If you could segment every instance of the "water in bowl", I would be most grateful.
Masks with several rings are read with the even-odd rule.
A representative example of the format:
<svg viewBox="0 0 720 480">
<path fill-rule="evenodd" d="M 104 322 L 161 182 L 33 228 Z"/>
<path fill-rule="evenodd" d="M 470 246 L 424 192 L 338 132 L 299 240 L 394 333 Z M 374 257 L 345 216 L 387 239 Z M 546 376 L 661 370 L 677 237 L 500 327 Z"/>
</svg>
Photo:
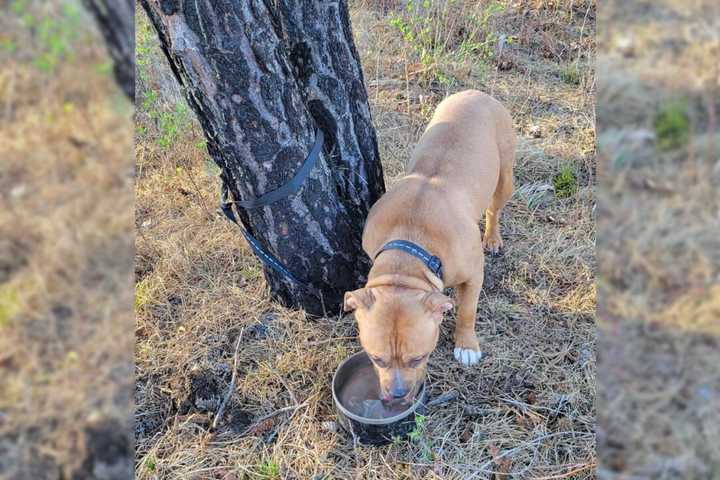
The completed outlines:
<svg viewBox="0 0 720 480">
<path fill-rule="evenodd" d="M 379 399 L 380 395 L 380 388 L 378 379 L 372 365 L 360 365 L 353 370 L 339 392 L 339 399 L 343 406 L 355 414 L 365 418 L 376 419 L 382 419 L 395 416 L 406 410 L 410 406 L 401 404 L 386 405 Z"/>
</svg>

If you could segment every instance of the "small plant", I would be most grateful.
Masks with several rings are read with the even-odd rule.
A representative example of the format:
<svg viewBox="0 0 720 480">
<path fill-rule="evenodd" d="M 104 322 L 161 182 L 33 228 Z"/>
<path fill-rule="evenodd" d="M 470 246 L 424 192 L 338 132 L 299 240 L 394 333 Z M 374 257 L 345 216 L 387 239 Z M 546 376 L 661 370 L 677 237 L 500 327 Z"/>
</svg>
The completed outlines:
<svg viewBox="0 0 720 480">
<path fill-rule="evenodd" d="M 151 472 L 155 472 L 156 468 L 156 463 L 154 458 L 152 457 L 148 457 L 145 462 L 145 467 Z"/>
<path fill-rule="evenodd" d="M 575 194 L 578 187 L 576 174 L 574 169 L 571 165 L 567 164 L 560 168 L 560 170 L 553 178 L 553 185 L 557 198 L 566 198 Z"/>
<path fill-rule="evenodd" d="M 109 75 L 112 73 L 113 69 L 113 65 L 112 61 L 103 61 L 105 62 L 100 62 L 96 64 L 95 64 L 94 68 L 96 72 L 100 75 Z"/>
<path fill-rule="evenodd" d="M 571 63 L 564 68 L 560 73 L 561 79 L 566 83 L 574 85 L 579 85 L 581 79 L 580 72 L 576 63 Z"/>
<path fill-rule="evenodd" d="M 418 445 L 423 460 L 427 462 L 431 462 L 434 456 L 431 447 L 426 438 L 426 417 L 422 415 L 415 415 L 415 427 L 408 435 L 408 436 L 412 442 Z"/>
<path fill-rule="evenodd" d="M 687 103 L 680 100 L 676 100 L 663 105 L 654 119 L 654 128 L 657 140 L 657 144 L 660 150 L 666 151 L 678 148 L 688 143 L 690 134 L 690 123 Z"/>
<path fill-rule="evenodd" d="M 144 308 L 148 304 L 150 300 L 150 295 L 151 291 L 149 279 L 145 278 L 136 283 L 135 290 L 135 299 L 134 303 L 135 311 L 138 312 Z"/>
<path fill-rule="evenodd" d="M 166 149 L 172 145 L 179 135 L 180 131 L 189 125 L 190 120 L 189 109 L 185 103 L 180 102 L 175 105 L 174 110 L 167 112 L 163 112 L 158 115 L 158 125 L 160 132 L 159 144 L 162 148 Z"/>
<path fill-rule="evenodd" d="M 269 459 L 260 465 L 258 473 L 260 477 L 265 480 L 274 480 L 280 478 L 280 468 L 277 462 L 271 459 Z"/>
<path fill-rule="evenodd" d="M 16 42 L 11 39 L 7 38 L 8 39 L 4 38 L 0 40 L 0 50 L 12 54 L 17 50 L 17 46 Z"/>
<path fill-rule="evenodd" d="M 416 415 L 415 420 L 415 427 L 408 435 L 413 442 L 417 442 L 424 434 L 426 429 L 425 424 L 426 417 L 423 415 Z"/>
<path fill-rule="evenodd" d="M 8 325 L 19 312 L 21 307 L 19 295 L 17 288 L 11 284 L 0 285 L 0 329 L 1 329 Z"/>
</svg>

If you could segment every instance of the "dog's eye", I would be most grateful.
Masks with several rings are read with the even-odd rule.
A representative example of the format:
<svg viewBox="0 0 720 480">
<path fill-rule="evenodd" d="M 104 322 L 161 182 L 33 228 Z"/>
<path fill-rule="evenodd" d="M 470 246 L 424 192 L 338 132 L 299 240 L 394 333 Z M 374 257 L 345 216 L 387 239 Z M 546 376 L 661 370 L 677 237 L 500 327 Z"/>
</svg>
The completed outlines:
<svg viewBox="0 0 720 480">
<path fill-rule="evenodd" d="M 384 368 L 387 366 L 385 362 L 381 359 L 377 357 L 371 357 L 371 360 L 379 367 Z"/>
<path fill-rule="evenodd" d="M 424 354 L 423 356 L 412 359 L 408 362 L 408 365 L 412 368 L 419 366 L 425 358 L 426 357 Z"/>
</svg>

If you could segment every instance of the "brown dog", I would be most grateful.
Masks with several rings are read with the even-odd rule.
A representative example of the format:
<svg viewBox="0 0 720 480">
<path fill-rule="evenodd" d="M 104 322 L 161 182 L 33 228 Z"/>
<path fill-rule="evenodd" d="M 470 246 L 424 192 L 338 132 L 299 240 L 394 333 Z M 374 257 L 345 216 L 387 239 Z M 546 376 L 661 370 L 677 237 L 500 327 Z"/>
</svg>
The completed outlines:
<svg viewBox="0 0 720 480">
<path fill-rule="evenodd" d="M 474 327 L 477 305 L 483 281 L 484 265 L 483 243 L 493 253 L 503 247 L 498 224 L 502 208 L 512 194 L 514 153 L 516 139 L 510 114 L 498 101 L 479 91 L 465 91 L 451 96 L 441 102 L 413 154 L 406 176 L 399 180 L 371 209 L 364 229 L 363 248 L 374 261 L 366 287 L 345 294 L 345 311 L 355 310 L 361 344 L 372 360 L 380 380 L 382 400 L 406 402 L 413 398 L 424 378 L 428 357 L 436 346 L 443 314 L 454 306 L 452 300 L 442 293 L 444 287 L 456 287 L 458 300 L 454 357 L 465 366 L 477 363 L 482 355 Z M 442 263 L 442 271 L 433 272 L 431 264 L 406 249 L 383 249 L 393 240 L 409 241 L 421 251 L 436 256 Z M 485 218 L 484 242 L 478 227 L 484 211 Z"/>
</svg>

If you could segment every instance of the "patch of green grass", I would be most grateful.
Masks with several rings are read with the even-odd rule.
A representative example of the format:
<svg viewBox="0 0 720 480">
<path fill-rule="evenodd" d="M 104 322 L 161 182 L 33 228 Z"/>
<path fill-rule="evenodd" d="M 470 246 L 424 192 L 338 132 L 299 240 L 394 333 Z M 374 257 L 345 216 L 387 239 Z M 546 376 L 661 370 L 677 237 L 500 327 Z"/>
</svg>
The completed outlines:
<svg viewBox="0 0 720 480">
<path fill-rule="evenodd" d="M 140 13 L 136 15 L 136 70 L 139 82 L 139 88 L 137 95 L 141 100 L 138 106 L 139 115 L 136 122 L 136 133 L 142 137 L 151 137 L 159 145 L 162 150 L 168 150 L 187 132 L 193 117 L 192 112 L 185 101 L 178 102 L 173 106 L 163 101 L 161 93 L 152 81 L 153 71 L 151 67 L 154 62 L 165 61 L 159 46 L 158 40 L 153 28 L 144 14 Z M 146 138 L 142 140 L 151 140 Z"/>
<path fill-rule="evenodd" d="M 571 63 L 566 66 L 561 70 L 560 74 L 560 78 L 566 83 L 573 85 L 580 85 L 581 76 L 580 71 L 576 63 Z"/>
<path fill-rule="evenodd" d="M 559 198 L 567 198 L 575 194 L 578 188 L 577 176 L 575 170 L 572 165 L 567 164 L 562 166 L 560 170 L 553 178 L 553 186 L 555 191 L 555 195 Z"/>
<path fill-rule="evenodd" d="M 16 52 L 17 48 L 17 44 L 14 40 L 7 38 L 2 38 L 4 39 L 0 39 L 0 51 L 4 51 L 10 54 L 12 54 Z"/>
<path fill-rule="evenodd" d="M 140 311 L 150 302 L 151 298 L 151 287 L 149 278 L 145 278 L 136 283 L 135 290 L 135 297 L 134 306 L 136 312 Z"/>
<path fill-rule="evenodd" d="M 243 279 L 248 280 L 248 281 L 261 278 L 263 272 L 261 267 L 258 265 L 252 265 L 244 268 L 239 272 Z"/>
<path fill-rule="evenodd" d="M 148 82 L 149 72 L 149 65 L 151 64 L 153 56 L 153 48 L 157 40 L 154 37 L 153 28 L 144 15 L 140 14 L 136 16 L 136 69 L 139 79 L 144 83 Z"/>
<path fill-rule="evenodd" d="M 426 417 L 423 415 L 416 415 L 415 420 L 415 427 L 408 435 L 409 439 L 413 441 L 418 441 L 424 434 L 426 429 L 425 425 Z"/>
<path fill-rule="evenodd" d="M 25 13 L 30 2 L 30 0 L 14 0 L 11 4 L 11 11 L 16 15 L 21 15 Z"/>
<path fill-rule="evenodd" d="M 660 108 L 654 119 L 653 125 L 656 136 L 658 148 L 664 151 L 672 150 L 678 148 L 687 144 L 690 136 L 690 122 L 688 109 L 688 105 L 686 101 L 676 99 L 665 104 Z"/>
<path fill-rule="evenodd" d="M 142 109 L 150 113 L 151 113 L 157 101 L 158 97 L 157 92 L 153 90 L 145 90 L 142 94 L 142 100 L 141 105 Z"/>
<path fill-rule="evenodd" d="M 278 463 L 271 459 L 268 459 L 259 465 L 257 472 L 260 478 L 264 480 L 275 480 L 280 478 L 280 467 Z"/>
<path fill-rule="evenodd" d="M 113 65 L 112 61 L 105 61 L 103 62 L 95 63 L 94 68 L 97 73 L 101 75 L 109 75 L 112 73 L 113 69 Z"/>
<path fill-rule="evenodd" d="M 27 0 L 15 0 L 10 5 L 10 13 L 16 16 L 22 25 L 32 33 L 32 41 L 35 52 L 32 62 L 35 67 L 47 73 L 52 73 L 60 63 L 74 60 L 74 51 L 73 44 L 78 40 L 81 29 L 81 10 L 77 5 L 70 3 L 63 3 L 59 11 L 46 13 L 38 15 L 29 7 L 31 3 Z M 17 46 L 13 40 L 3 40 L 2 49 L 12 53 L 16 50 Z"/>
<path fill-rule="evenodd" d="M 431 462 L 434 456 L 432 450 L 432 449 L 427 437 L 426 416 L 416 414 L 415 419 L 415 427 L 408 435 L 409 439 L 414 443 L 417 444 L 420 449 L 420 453 L 424 461 Z"/>
<path fill-rule="evenodd" d="M 483 65 L 485 60 L 492 58 L 499 36 L 489 25 L 491 19 L 506 8 L 498 2 L 492 2 L 480 8 L 462 9 L 463 0 L 409 0 L 403 12 L 390 16 L 390 24 L 396 29 L 415 57 L 431 72 L 434 80 L 445 86 L 452 86 L 454 80 L 445 65 L 449 63 L 471 60 L 474 65 Z M 457 22 L 458 10 L 462 12 L 463 22 Z M 508 38 L 509 44 L 514 39 Z"/>
<path fill-rule="evenodd" d="M 155 472 L 155 471 L 157 467 L 155 459 L 152 457 L 148 457 L 145 461 L 145 467 L 151 472 Z"/>
<path fill-rule="evenodd" d="M 10 324 L 14 317 L 20 312 L 21 308 L 20 293 L 15 285 L 6 283 L 6 284 L 0 286 L 0 329 L 2 329 Z"/>
<path fill-rule="evenodd" d="M 189 109 L 185 103 L 179 102 L 172 111 L 164 112 L 156 112 L 152 116 L 157 119 L 160 136 L 158 140 L 159 145 L 164 149 L 168 149 L 179 136 L 180 132 L 190 125 L 191 118 Z"/>
</svg>

